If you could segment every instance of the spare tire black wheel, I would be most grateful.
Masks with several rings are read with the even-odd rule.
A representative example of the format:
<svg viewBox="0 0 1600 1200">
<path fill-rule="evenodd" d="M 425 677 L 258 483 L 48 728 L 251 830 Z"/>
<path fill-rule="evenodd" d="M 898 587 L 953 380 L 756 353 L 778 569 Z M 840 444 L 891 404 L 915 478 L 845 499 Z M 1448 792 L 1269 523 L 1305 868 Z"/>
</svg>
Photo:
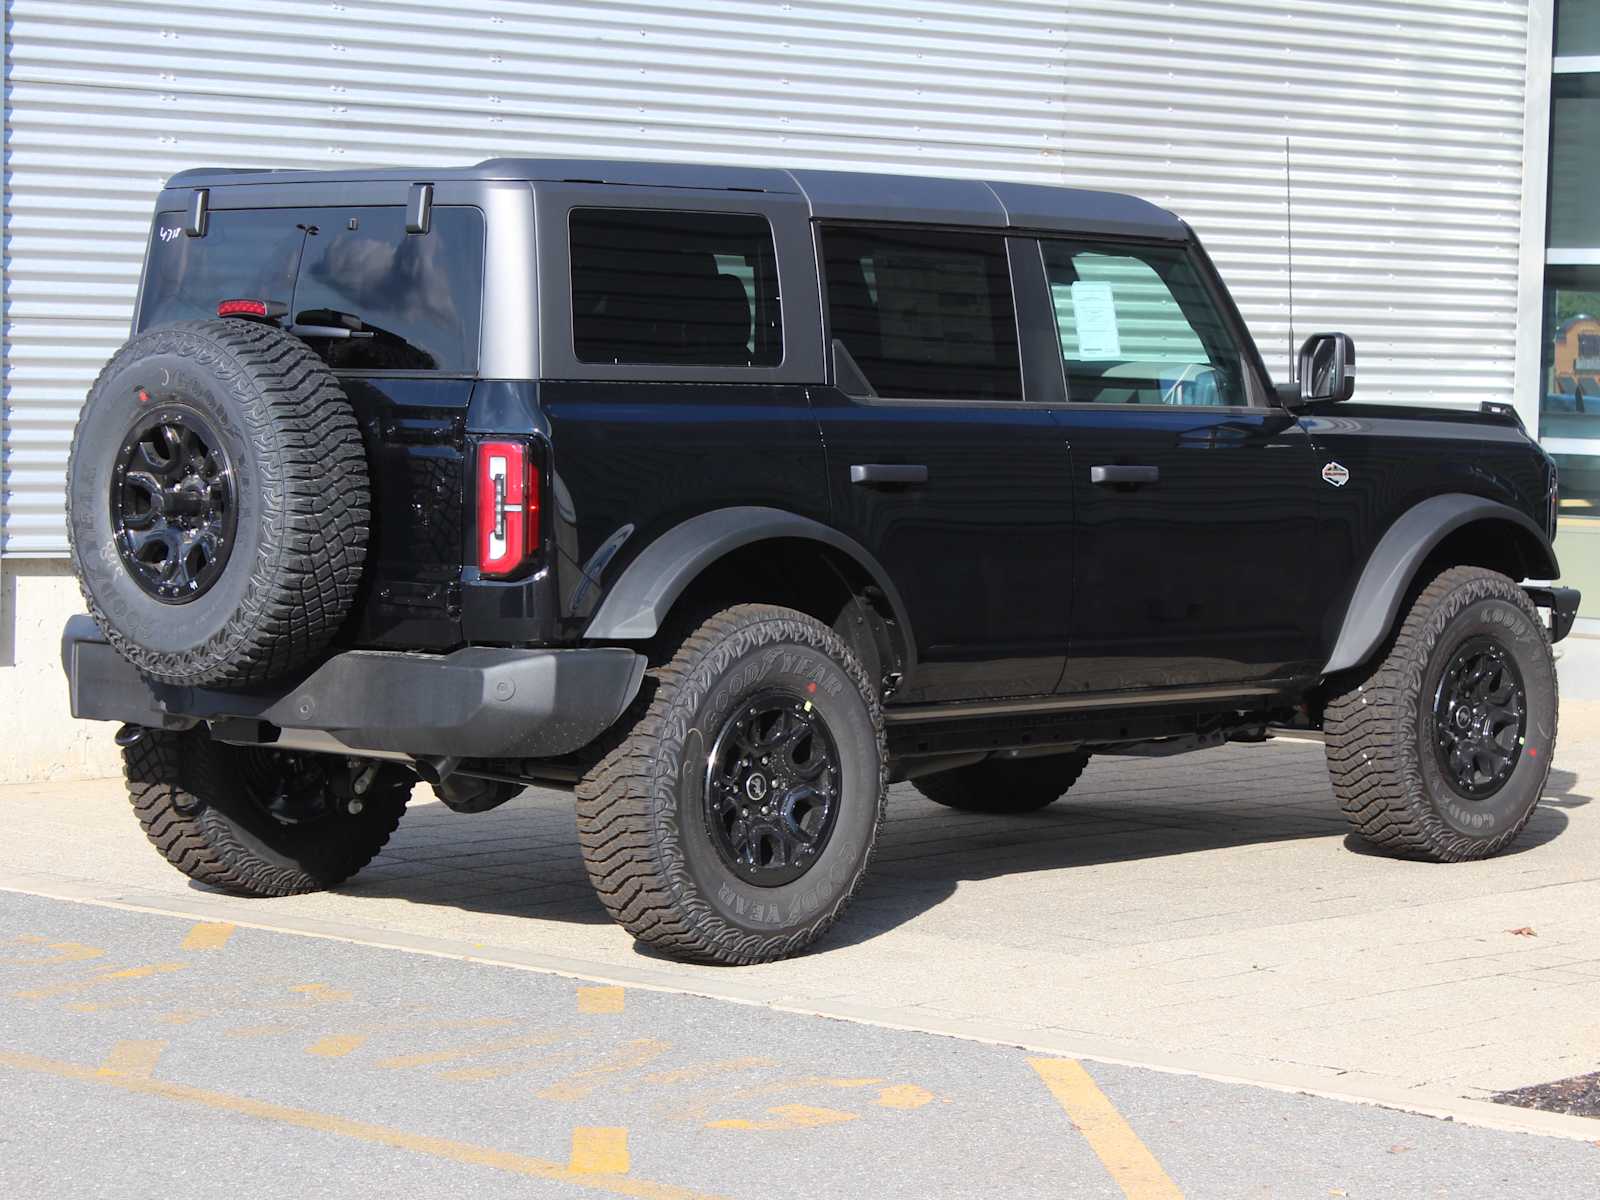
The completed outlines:
<svg viewBox="0 0 1600 1200">
<path fill-rule="evenodd" d="M 304 664 L 326 645 L 351 610 L 363 566 L 368 536 L 369 486 L 365 453 L 353 408 L 332 374 L 305 343 L 274 327 L 242 320 L 182 322 L 135 335 L 112 357 L 92 387 L 74 433 L 67 474 L 67 516 L 72 559 L 87 605 L 111 644 L 145 675 L 179 686 L 239 687 L 260 684 Z"/>
</svg>

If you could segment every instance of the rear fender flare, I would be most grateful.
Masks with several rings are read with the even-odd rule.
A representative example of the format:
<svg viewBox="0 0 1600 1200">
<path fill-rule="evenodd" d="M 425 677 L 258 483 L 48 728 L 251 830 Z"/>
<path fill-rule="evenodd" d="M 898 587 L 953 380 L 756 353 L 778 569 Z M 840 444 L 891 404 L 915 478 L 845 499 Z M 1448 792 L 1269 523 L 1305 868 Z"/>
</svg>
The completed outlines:
<svg viewBox="0 0 1600 1200">
<path fill-rule="evenodd" d="M 1391 525 L 1368 558 L 1344 615 L 1340 630 L 1322 674 L 1329 675 L 1361 664 L 1377 649 L 1392 629 L 1409 586 L 1426 558 L 1451 532 L 1473 522 L 1490 520 L 1509 523 L 1524 532 L 1537 552 L 1538 577 L 1553 579 L 1559 576 L 1558 562 L 1543 530 L 1527 515 L 1498 501 L 1465 494 L 1453 493 L 1433 497 L 1412 507 Z"/>
<path fill-rule="evenodd" d="M 756 506 L 739 506 L 710 511 L 688 519 L 659 536 L 624 571 L 610 587 L 582 636 L 590 641 L 627 641 L 651 639 L 658 633 L 674 603 L 704 570 L 731 552 L 754 543 L 777 539 L 798 539 L 812 541 L 840 553 L 857 563 L 883 594 L 900 629 L 901 649 L 909 666 L 915 645 L 900 595 L 886 573 L 867 550 L 851 538 L 815 520 L 779 509 Z"/>
</svg>

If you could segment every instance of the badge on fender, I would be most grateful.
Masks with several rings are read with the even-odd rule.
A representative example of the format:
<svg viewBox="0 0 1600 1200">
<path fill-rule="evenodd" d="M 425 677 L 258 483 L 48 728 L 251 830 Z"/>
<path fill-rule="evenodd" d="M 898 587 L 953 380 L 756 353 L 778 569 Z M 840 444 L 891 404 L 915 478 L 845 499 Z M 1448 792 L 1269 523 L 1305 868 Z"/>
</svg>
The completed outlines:
<svg viewBox="0 0 1600 1200">
<path fill-rule="evenodd" d="M 1350 472 L 1346 467 L 1336 461 L 1330 461 L 1322 468 L 1321 475 L 1324 481 L 1336 487 L 1343 487 L 1350 478 Z"/>
</svg>

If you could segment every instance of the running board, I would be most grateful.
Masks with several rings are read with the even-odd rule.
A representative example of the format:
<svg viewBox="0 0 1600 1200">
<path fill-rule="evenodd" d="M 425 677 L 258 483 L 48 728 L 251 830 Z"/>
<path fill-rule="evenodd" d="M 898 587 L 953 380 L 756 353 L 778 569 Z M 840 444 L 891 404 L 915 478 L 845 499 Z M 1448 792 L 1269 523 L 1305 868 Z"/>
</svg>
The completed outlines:
<svg viewBox="0 0 1600 1200">
<path fill-rule="evenodd" d="M 954 703 L 893 706 L 886 707 L 884 715 L 886 723 L 897 724 L 1005 716 L 1094 711 L 1110 711 L 1174 704 L 1234 700 L 1258 702 L 1283 695 L 1284 687 L 1271 680 L 1246 686 L 1232 685 L 1119 692 L 1100 692 L 1079 695 L 968 701 Z"/>
</svg>

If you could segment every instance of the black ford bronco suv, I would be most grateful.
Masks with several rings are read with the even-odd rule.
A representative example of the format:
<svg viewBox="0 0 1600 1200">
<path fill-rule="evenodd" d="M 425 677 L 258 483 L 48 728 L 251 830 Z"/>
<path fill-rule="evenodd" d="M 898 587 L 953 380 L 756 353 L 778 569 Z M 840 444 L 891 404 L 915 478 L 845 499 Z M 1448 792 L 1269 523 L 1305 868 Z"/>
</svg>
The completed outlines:
<svg viewBox="0 0 1600 1200">
<path fill-rule="evenodd" d="M 573 787 L 584 862 L 604 907 L 643 943 L 674 956 L 746 964 L 798 952 L 831 925 L 868 868 L 891 781 L 909 778 L 933 802 L 985 813 L 1027 813 L 1062 797 L 1093 755 L 1163 754 L 1267 737 L 1275 726 L 1323 731 L 1334 791 L 1359 835 L 1393 853 L 1447 862 L 1501 851 L 1527 823 L 1550 767 L 1558 716 L 1551 644 L 1570 629 L 1578 593 L 1555 586 L 1556 470 L 1505 405 L 1470 411 L 1352 404 L 1354 347 L 1343 334 L 1313 335 L 1299 354 L 1298 385 L 1275 388 L 1212 263 L 1182 220 L 1130 196 L 1004 183 L 607 161 L 497 160 L 458 170 L 326 173 L 197 171 L 172 178 L 157 203 L 132 334 L 92 386 L 72 445 L 67 504 L 74 561 L 91 615 L 69 620 L 62 647 L 75 716 L 118 721 L 132 804 L 156 848 L 195 881 L 249 895 L 278 895 L 338 885 L 379 852 L 419 778 L 462 813 L 491 809 L 532 783 Z"/>
</svg>

